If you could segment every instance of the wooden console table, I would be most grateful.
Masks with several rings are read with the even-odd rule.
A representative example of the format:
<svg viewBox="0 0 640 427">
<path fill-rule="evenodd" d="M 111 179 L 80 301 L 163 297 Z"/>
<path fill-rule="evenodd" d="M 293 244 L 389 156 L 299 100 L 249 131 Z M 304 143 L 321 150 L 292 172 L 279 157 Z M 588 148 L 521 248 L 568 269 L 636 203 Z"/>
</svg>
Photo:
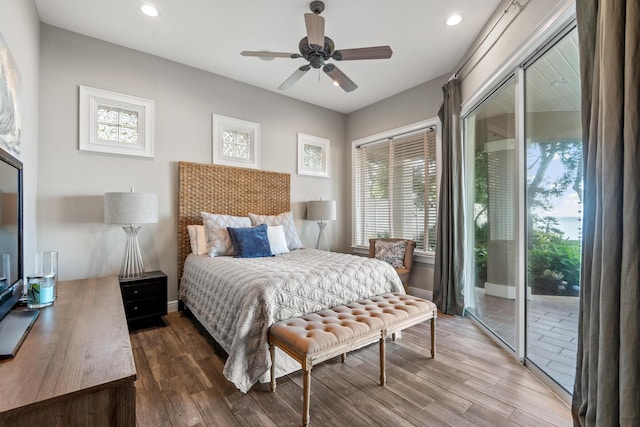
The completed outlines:
<svg viewBox="0 0 640 427">
<path fill-rule="evenodd" d="M 0 426 L 44 425 L 53 426 L 135 426 L 135 389 L 136 371 L 118 279 L 114 276 L 110 277 L 62 282 L 58 284 L 57 299 L 52 306 L 40 309 L 40 315 L 14 358 L 0 361 Z"/>
</svg>

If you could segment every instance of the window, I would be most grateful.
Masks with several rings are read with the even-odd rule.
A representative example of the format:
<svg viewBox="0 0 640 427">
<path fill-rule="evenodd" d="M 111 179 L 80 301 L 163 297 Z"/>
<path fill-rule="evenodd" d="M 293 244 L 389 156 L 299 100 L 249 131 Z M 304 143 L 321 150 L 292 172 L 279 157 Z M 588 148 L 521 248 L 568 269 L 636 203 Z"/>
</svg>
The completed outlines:
<svg viewBox="0 0 640 427">
<path fill-rule="evenodd" d="M 79 150 L 147 157 L 153 157 L 153 127 L 154 101 L 141 98 L 88 87 L 80 86 Z"/>
<path fill-rule="evenodd" d="M 218 164 L 232 166 L 245 167 L 259 169 L 260 151 L 259 152 L 260 134 L 260 124 L 239 119 L 213 114 L 212 126 L 213 138 L 212 150 L 213 152 L 213 163 Z"/>
<path fill-rule="evenodd" d="M 222 152 L 225 157 L 246 160 L 250 159 L 251 148 L 250 143 L 250 134 L 246 132 L 228 129 L 222 129 Z"/>
<path fill-rule="evenodd" d="M 315 176 L 320 177 L 329 177 L 330 143 L 329 139 L 314 136 L 301 133 L 298 133 L 298 174 Z"/>
<path fill-rule="evenodd" d="M 113 141 L 123 143 L 137 144 L 138 140 L 138 112 L 126 110 L 118 108 L 114 108 L 104 105 L 98 105 L 97 118 L 97 135 L 99 140 L 106 141 Z"/>
<path fill-rule="evenodd" d="M 367 246 L 370 238 L 392 237 L 410 239 L 416 241 L 418 251 L 434 252 L 436 243 L 437 187 L 437 170 L 436 153 L 437 127 L 430 127 L 380 140 L 361 144 L 355 146 L 355 169 L 354 174 L 355 202 L 354 245 Z"/>
</svg>

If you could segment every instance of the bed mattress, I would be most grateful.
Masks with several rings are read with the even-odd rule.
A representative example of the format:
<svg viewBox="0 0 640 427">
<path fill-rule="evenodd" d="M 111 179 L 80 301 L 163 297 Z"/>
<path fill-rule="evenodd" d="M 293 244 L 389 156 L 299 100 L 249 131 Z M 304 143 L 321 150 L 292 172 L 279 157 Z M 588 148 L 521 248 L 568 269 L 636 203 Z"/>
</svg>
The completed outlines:
<svg viewBox="0 0 640 427">
<path fill-rule="evenodd" d="M 262 258 L 213 257 L 189 255 L 186 260 L 178 296 L 228 354 L 223 375 L 245 393 L 258 381 L 269 381 L 270 361 L 267 334 L 269 326 L 275 322 L 381 294 L 392 292 L 404 293 L 404 288 L 395 270 L 387 263 L 369 258 L 310 249 L 299 249 L 287 254 Z M 283 353 L 279 353 L 277 377 L 299 369 L 299 365 Z"/>
</svg>

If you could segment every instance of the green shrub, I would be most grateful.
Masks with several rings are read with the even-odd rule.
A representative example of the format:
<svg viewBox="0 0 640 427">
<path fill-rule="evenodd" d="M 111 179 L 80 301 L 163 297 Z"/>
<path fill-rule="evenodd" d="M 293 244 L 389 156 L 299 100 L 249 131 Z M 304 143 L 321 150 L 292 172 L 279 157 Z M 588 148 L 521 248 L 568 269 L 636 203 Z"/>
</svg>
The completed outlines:
<svg viewBox="0 0 640 427">
<path fill-rule="evenodd" d="M 562 239 L 562 234 L 552 232 L 548 233 L 534 230 L 532 243 L 528 255 L 528 284 L 531 288 L 533 294 L 572 295 L 577 295 L 578 291 L 580 275 L 580 263 L 581 251 L 580 242 Z"/>
</svg>

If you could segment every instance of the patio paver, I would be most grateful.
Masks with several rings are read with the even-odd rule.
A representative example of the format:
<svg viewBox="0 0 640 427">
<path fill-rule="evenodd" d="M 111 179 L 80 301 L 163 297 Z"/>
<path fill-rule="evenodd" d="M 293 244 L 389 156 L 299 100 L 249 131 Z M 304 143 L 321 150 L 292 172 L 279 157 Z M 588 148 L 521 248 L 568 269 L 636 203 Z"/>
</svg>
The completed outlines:
<svg viewBox="0 0 640 427">
<path fill-rule="evenodd" d="M 578 328 L 577 320 L 579 297 L 543 295 L 532 295 L 527 301 L 527 323 L 529 328 L 527 336 L 527 358 L 550 376 L 570 393 L 572 392 L 576 365 L 576 355 Z M 515 300 L 486 295 L 483 288 L 476 288 L 475 308 L 471 310 L 474 315 L 513 348 L 515 341 Z"/>
</svg>

